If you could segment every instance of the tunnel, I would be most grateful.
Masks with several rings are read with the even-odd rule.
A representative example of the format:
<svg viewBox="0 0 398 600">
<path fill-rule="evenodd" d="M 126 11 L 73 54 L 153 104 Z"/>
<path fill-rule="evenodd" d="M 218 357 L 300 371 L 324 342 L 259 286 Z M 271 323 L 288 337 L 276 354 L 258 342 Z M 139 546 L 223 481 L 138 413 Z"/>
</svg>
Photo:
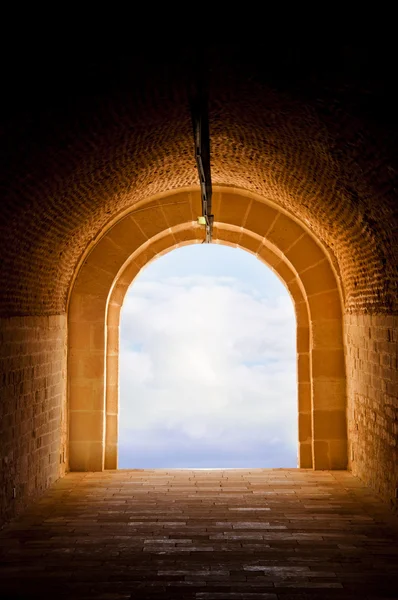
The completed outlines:
<svg viewBox="0 0 398 600">
<path fill-rule="evenodd" d="M 0 269 L 1 402 L 0 407 L 0 521 L 6 528 L 47 498 L 69 488 L 67 481 L 83 486 L 100 481 L 120 482 L 124 472 L 117 470 L 119 322 L 124 297 L 135 276 L 153 259 L 172 249 L 204 241 L 200 187 L 195 159 L 190 96 L 199 61 L 194 47 L 188 44 L 183 50 L 170 46 L 159 51 L 132 48 L 130 53 L 98 58 L 94 55 L 61 57 L 55 69 L 51 56 L 35 63 L 34 56 L 6 69 L 2 116 L 2 179 Z M 332 46 L 271 54 L 267 45 L 210 45 L 200 71 L 206 73 L 214 217 L 213 242 L 248 250 L 278 275 L 293 298 L 297 324 L 298 425 L 299 468 L 292 484 L 307 473 L 316 483 L 330 476 L 376 498 L 374 506 L 391 520 L 396 512 L 398 492 L 397 409 L 397 157 L 396 94 L 390 72 L 391 56 L 387 47 Z"/>
</svg>

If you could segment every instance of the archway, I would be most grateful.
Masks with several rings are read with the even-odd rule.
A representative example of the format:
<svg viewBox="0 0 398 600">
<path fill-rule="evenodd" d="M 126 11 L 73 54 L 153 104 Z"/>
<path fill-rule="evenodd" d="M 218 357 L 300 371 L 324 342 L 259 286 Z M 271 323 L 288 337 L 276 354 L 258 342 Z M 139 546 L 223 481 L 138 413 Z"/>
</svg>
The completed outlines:
<svg viewBox="0 0 398 600">
<path fill-rule="evenodd" d="M 121 310 L 119 333 L 119 386 L 118 469 L 185 468 L 296 468 L 298 451 L 296 341 L 296 322 L 293 303 L 289 293 L 278 277 L 251 253 L 222 244 L 192 244 L 177 248 L 154 260 L 138 273 L 127 292 Z"/>
<path fill-rule="evenodd" d="M 199 191 L 188 189 L 144 201 L 109 227 L 89 249 L 78 271 L 70 298 L 68 314 L 69 330 L 69 346 L 68 363 L 70 469 L 75 470 L 97 470 L 117 468 L 118 381 L 118 331 L 121 307 L 125 293 L 138 271 L 156 256 L 182 244 L 202 242 L 203 232 L 196 220 L 201 211 Z M 252 193 L 218 186 L 214 191 L 213 202 L 215 218 L 214 241 L 241 247 L 253 253 L 274 270 L 286 285 L 294 301 L 297 323 L 298 402 L 299 418 L 299 466 L 303 468 L 328 469 L 345 468 L 347 463 L 346 392 L 342 326 L 341 293 L 335 266 L 331 264 L 327 251 L 318 244 L 306 228 L 284 210 Z"/>
</svg>

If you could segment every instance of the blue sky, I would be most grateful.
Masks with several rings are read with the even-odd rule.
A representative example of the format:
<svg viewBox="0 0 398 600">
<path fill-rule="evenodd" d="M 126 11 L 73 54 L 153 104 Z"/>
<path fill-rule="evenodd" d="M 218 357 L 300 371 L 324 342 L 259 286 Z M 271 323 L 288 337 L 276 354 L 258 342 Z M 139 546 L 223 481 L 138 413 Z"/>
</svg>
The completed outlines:
<svg viewBox="0 0 398 600">
<path fill-rule="evenodd" d="M 297 397 L 294 308 L 286 289 L 273 272 L 252 255 L 242 250 L 215 244 L 197 244 L 176 249 L 149 264 L 135 279 L 126 296 L 122 310 L 120 334 L 120 383 L 119 468 L 214 468 L 297 467 Z"/>
</svg>

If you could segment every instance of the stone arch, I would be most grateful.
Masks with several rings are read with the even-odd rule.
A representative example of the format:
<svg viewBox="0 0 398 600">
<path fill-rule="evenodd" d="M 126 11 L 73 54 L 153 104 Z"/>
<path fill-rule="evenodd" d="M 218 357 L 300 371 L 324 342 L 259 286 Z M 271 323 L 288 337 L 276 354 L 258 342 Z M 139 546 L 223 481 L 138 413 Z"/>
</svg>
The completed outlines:
<svg viewBox="0 0 398 600">
<path fill-rule="evenodd" d="M 89 249 L 78 270 L 70 296 L 68 314 L 69 333 L 68 374 L 69 406 L 69 457 L 71 470 L 99 470 L 117 467 L 118 348 L 118 331 L 121 306 L 127 289 L 140 269 L 157 256 L 183 244 L 203 241 L 203 230 L 197 223 L 197 216 L 201 214 L 200 195 L 196 189 L 175 192 L 148 200 L 110 226 Z M 346 395 L 340 279 L 326 249 L 320 246 L 307 229 L 286 211 L 250 192 L 221 186 L 214 189 L 213 210 L 215 217 L 214 241 L 239 247 L 251 252 L 273 269 L 289 290 L 295 304 L 297 328 L 299 443 L 299 467 L 319 469 L 345 468 L 347 464 Z"/>
</svg>

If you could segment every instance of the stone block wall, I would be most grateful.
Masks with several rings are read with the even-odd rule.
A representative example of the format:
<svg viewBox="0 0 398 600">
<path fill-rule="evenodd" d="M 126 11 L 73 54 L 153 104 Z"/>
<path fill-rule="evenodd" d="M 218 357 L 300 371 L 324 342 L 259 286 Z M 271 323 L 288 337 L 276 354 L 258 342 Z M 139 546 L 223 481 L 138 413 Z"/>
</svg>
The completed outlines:
<svg viewBox="0 0 398 600">
<path fill-rule="evenodd" d="M 0 318 L 0 523 L 10 519 L 36 498 L 57 479 L 64 475 L 66 466 L 66 315 Z"/>
<path fill-rule="evenodd" d="M 347 407 L 349 450 L 349 468 L 367 485 L 371 487 L 386 500 L 393 508 L 397 509 L 398 481 L 398 418 L 397 379 L 397 341 L 398 317 L 378 315 L 346 315 L 345 320 L 345 333 L 348 391 Z"/>
</svg>

